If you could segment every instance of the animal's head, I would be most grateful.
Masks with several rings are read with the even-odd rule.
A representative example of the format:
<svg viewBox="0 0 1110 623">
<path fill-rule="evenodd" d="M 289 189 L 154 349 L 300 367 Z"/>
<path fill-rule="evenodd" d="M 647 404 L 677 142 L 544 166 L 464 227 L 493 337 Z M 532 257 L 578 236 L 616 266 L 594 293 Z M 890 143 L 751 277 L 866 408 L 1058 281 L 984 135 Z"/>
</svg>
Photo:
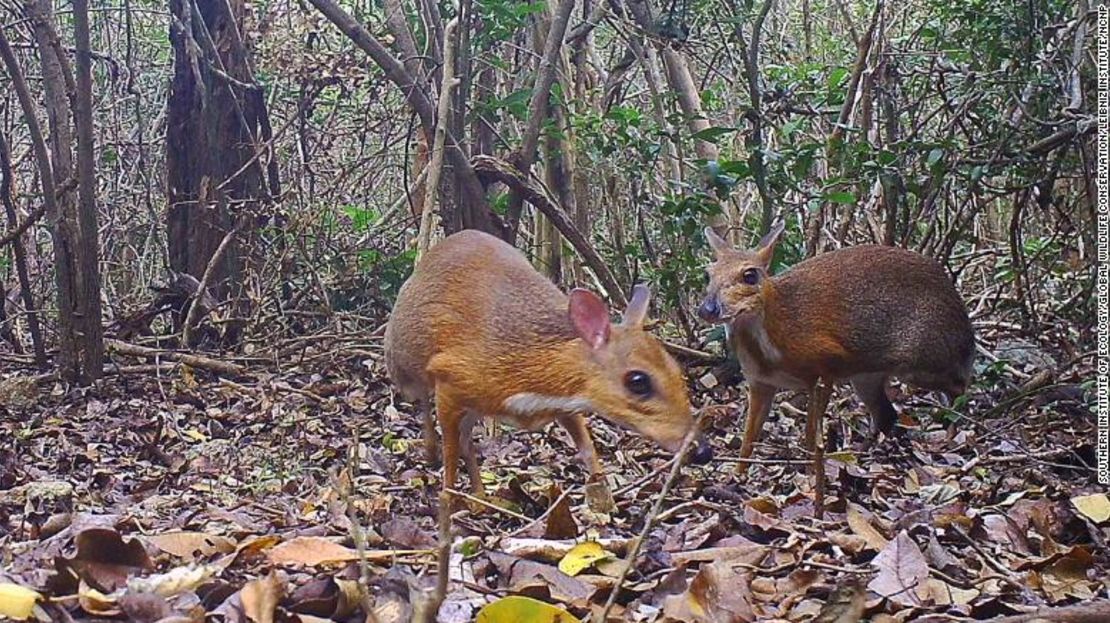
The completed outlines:
<svg viewBox="0 0 1110 623">
<path fill-rule="evenodd" d="M 650 293 L 647 287 L 638 284 L 619 324 L 611 324 L 608 307 L 594 293 L 581 289 L 572 290 L 569 297 L 568 315 L 579 336 L 585 344 L 593 373 L 586 380 L 585 396 L 600 415 L 617 424 L 635 431 L 655 441 L 670 452 L 677 451 L 695 424 L 682 370 L 658 339 L 645 330 L 644 323 L 648 309 Z M 700 437 L 698 445 L 692 456 L 694 462 L 704 463 L 712 458 L 712 450 Z"/>
<path fill-rule="evenodd" d="M 706 295 L 698 310 L 698 316 L 709 323 L 724 323 L 744 314 L 761 308 L 764 282 L 770 277 L 769 268 L 774 253 L 774 249 L 785 227 L 781 222 L 773 226 L 754 249 L 747 250 L 737 249 L 710 228 L 705 228 L 705 235 L 715 254 L 715 259 L 707 268 L 709 279 Z"/>
</svg>

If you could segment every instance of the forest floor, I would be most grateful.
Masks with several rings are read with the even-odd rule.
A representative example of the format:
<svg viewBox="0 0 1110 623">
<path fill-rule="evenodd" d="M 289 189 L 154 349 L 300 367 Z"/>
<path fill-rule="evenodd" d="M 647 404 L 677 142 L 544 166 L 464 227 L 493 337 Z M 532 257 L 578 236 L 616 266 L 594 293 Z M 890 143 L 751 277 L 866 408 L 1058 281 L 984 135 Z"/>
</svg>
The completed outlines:
<svg viewBox="0 0 1110 623">
<path fill-rule="evenodd" d="M 0 355 L 0 583 L 17 582 L 50 597 L 36 612 L 57 620 L 104 618 L 200 620 L 208 613 L 233 621 L 362 621 L 370 601 L 380 622 L 409 620 L 435 583 L 439 470 L 424 463 L 419 420 L 392 393 L 383 371 L 380 340 L 371 332 L 346 331 L 301 338 L 238 361 L 247 373 L 230 379 L 165 362 L 142 373 L 110 376 L 91 389 L 71 389 L 33 375 L 15 356 Z M 773 413 L 745 479 L 735 469 L 745 401 L 742 383 L 696 363 L 689 371 L 696 404 L 708 407 L 706 425 L 717 456 L 708 466 L 684 466 L 619 590 L 611 618 L 640 621 L 970 621 L 1106 597 L 1110 588 L 1110 503 L 1095 479 L 1091 359 L 1062 360 L 1028 341 L 995 337 L 960 416 L 944 410 L 926 394 L 896 391 L 895 402 L 912 434 L 859 451 L 868 423 L 861 406 L 846 388 L 839 388 L 829 408 L 826 513 L 815 519 L 813 480 L 801 449 L 804 403 L 784 392 Z M 563 430 L 479 432 L 485 483 L 508 510 L 458 511 L 453 518 L 452 579 L 439 621 L 471 621 L 484 605 L 510 595 L 524 595 L 564 608 L 579 618 L 601 610 L 665 482 L 671 457 L 654 445 L 593 417 L 590 424 L 619 507 L 611 516 L 593 514 L 583 502 L 584 473 Z M 484 621 L 558 620 L 516 599 L 484 612 Z M 116 355 L 123 366 L 152 363 Z M 359 578 L 370 581 L 369 599 L 359 588 Z"/>
</svg>

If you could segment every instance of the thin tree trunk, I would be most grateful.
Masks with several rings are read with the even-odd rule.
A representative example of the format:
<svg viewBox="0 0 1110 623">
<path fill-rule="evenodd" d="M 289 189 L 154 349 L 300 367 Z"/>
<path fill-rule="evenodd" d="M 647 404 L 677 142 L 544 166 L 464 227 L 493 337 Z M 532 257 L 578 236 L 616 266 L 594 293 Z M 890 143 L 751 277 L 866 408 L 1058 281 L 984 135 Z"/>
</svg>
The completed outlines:
<svg viewBox="0 0 1110 623">
<path fill-rule="evenodd" d="M 44 368 L 47 363 L 45 348 L 27 266 L 26 252 L 22 235 L 16 235 L 12 240 L 13 253 L 20 290 L 20 295 L 25 309 L 28 329 L 31 336 L 35 362 L 39 368 Z M 17 227 L 17 214 L 12 195 L 13 175 L 9 146 L 5 137 L 0 133 L 0 186 L 0 199 L 3 203 L 10 226 L 14 229 Z M 0 307 L 4 307 L 4 299 L 0 295 Z"/>
<path fill-rule="evenodd" d="M 92 110 L 92 63 L 90 37 L 88 0 L 73 0 L 73 14 L 76 52 L 76 93 L 74 99 L 74 124 L 76 128 L 78 196 L 77 219 L 79 234 L 76 249 L 78 275 L 76 282 L 78 287 L 75 313 L 77 321 L 84 380 L 91 381 L 102 376 L 104 354 L 99 263 L 99 240 L 96 198 L 97 178 L 94 154 L 94 130 Z"/>
</svg>

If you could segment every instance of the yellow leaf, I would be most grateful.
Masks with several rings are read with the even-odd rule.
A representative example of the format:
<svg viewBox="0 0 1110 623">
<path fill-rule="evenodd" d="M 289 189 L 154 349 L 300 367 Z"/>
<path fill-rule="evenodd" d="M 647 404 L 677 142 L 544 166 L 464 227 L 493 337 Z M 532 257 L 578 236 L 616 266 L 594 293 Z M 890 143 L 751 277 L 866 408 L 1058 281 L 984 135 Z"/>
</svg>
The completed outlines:
<svg viewBox="0 0 1110 623">
<path fill-rule="evenodd" d="M 203 433 L 195 429 L 187 429 L 183 431 L 184 435 L 193 441 L 202 443 L 208 441 L 208 437 Z"/>
<path fill-rule="evenodd" d="M 558 566 L 559 570 L 570 576 L 575 576 L 599 561 L 612 557 L 611 553 L 604 550 L 600 544 L 594 541 L 588 541 L 579 544 L 574 547 L 563 557 Z"/>
<path fill-rule="evenodd" d="M 569 623 L 578 621 L 573 615 L 561 609 L 541 601 L 527 597 L 519 596 L 508 596 L 485 606 L 478 612 L 476 622 L 481 623 Z"/>
<path fill-rule="evenodd" d="M 1110 517 L 1110 500 L 1106 494 L 1092 494 L 1094 495 L 1081 496 L 1070 499 L 1072 503 L 1081 514 L 1097 524 L 1107 521 Z"/>
<path fill-rule="evenodd" d="M 39 593 L 33 590 L 19 585 L 8 583 L 0 583 L 0 616 L 16 620 L 23 620 L 31 617 L 34 606 L 42 597 Z"/>
</svg>

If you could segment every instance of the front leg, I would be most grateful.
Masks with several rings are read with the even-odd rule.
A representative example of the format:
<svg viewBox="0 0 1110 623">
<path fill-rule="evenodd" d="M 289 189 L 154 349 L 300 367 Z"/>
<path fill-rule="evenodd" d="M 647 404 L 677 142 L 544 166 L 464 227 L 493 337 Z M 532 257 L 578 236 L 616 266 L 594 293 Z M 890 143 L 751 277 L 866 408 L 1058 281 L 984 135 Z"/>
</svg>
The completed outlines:
<svg viewBox="0 0 1110 623">
<path fill-rule="evenodd" d="M 586 418 L 578 413 L 570 413 L 557 416 L 557 421 L 570 435 L 578 451 L 578 457 L 588 470 L 591 480 L 599 478 L 602 474 L 603 470 L 586 423 Z"/>
<path fill-rule="evenodd" d="M 593 512 L 610 514 L 616 510 L 616 504 L 605 480 L 603 469 L 587 426 L 586 419 L 581 413 L 569 413 L 557 416 L 557 421 L 570 435 L 578 451 L 578 456 L 588 470 L 590 477 L 585 489 L 586 493 L 587 504 Z"/>
<path fill-rule="evenodd" d="M 749 459 L 753 453 L 754 445 L 760 434 L 766 418 L 773 404 L 773 399 L 778 390 L 774 386 L 751 380 L 748 384 L 748 411 L 745 423 L 744 435 L 740 452 L 740 459 Z M 737 472 L 742 475 L 747 471 L 749 464 L 742 461 L 738 466 Z"/>
</svg>

